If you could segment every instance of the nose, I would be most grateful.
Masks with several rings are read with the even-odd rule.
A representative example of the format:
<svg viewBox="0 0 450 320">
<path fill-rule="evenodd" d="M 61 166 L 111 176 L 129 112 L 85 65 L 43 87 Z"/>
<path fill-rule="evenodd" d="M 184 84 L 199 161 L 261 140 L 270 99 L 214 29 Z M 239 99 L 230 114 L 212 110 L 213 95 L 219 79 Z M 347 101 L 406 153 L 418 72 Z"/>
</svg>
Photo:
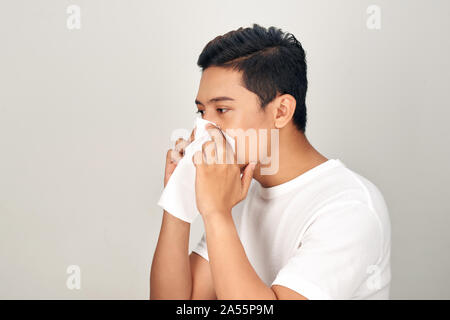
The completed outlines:
<svg viewBox="0 0 450 320">
<path fill-rule="evenodd" d="M 220 127 L 222 127 L 222 124 L 220 118 L 218 116 L 214 115 L 210 112 L 209 114 L 208 111 L 205 111 L 203 115 L 203 119 L 210 121 L 214 123 Z"/>
</svg>

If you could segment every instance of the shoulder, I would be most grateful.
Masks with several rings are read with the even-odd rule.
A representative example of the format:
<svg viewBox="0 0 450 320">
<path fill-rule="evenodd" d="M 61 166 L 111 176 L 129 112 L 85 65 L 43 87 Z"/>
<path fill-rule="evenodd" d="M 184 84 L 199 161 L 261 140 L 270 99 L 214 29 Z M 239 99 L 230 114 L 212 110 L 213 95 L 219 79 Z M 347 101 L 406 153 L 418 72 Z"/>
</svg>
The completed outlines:
<svg viewBox="0 0 450 320">
<path fill-rule="evenodd" d="M 377 213 L 365 203 L 357 200 L 351 200 L 339 201 L 336 199 L 318 210 L 310 219 L 307 230 L 306 235 L 312 237 L 317 237 L 334 239 L 338 236 L 344 238 L 350 238 L 361 241 L 366 239 L 371 241 L 377 239 L 382 240 L 383 228 Z"/>
<path fill-rule="evenodd" d="M 310 209 L 313 213 L 312 218 L 320 216 L 325 216 L 324 213 L 328 212 L 327 219 L 339 219 L 342 221 L 366 223 L 370 222 L 382 229 L 390 229 L 388 209 L 384 198 L 380 190 L 372 181 L 350 169 L 339 161 L 340 165 L 335 167 L 322 176 L 309 186 L 312 196 L 309 198 L 313 201 Z M 301 201 L 301 193 L 292 200 L 297 201 Z"/>
<path fill-rule="evenodd" d="M 343 237 L 363 238 L 368 239 L 372 236 L 380 239 L 381 244 L 387 246 L 390 238 L 390 226 L 388 210 L 383 195 L 377 186 L 370 180 L 350 169 L 338 160 L 339 165 L 335 166 L 309 182 L 305 189 L 300 189 L 290 201 L 290 208 L 297 210 L 305 210 L 307 219 L 302 227 L 304 233 L 314 225 L 313 230 L 320 230 L 320 233 L 329 231 L 331 235 L 341 231 Z"/>
<path fill-rule="evenodd" d="M 340 166 L 330 173 L 330 179 L 324 179 L 320 184 L 317 191 L 317 197 L 321 200 L 316 202 L 311 215 L 303 231 L 302 237 L 306 239 L 315 239 L 319 243 L 337 241 L 342 246 L 351 246 L 356 250 L 362 252 L 371 252 L 374 258 L 379 258 L 389 252 L 390 242 L 390 223 L 388 211 L 384 198 L 377 186 L 368 179 L 344 166 Z"/>
</svg>

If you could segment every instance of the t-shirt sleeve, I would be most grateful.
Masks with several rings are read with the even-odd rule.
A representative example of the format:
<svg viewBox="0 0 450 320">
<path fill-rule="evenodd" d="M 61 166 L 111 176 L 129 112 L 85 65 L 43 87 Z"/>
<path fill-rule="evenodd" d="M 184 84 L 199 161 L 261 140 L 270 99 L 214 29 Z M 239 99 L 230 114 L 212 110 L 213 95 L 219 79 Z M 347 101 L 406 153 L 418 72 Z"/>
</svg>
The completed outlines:
<svg viewBox="0 0 450 320">
<path fill-rule="evenodd" d="M 292 255 L 277 274 L 271 285 L 281 285 L 295 291 L 309 299 L 351 299 L 355 291 L 362 285 L 367 285 L 366 281 L 370 276 L 371 268 L 376 265 L 381 254 L 382 242 L 382 230 L 377 215 L 365 203 L 354 202 L 338 206 L 332 205 L 325 207 L 313 217 L 301 239 L 301 245 L 297 247 Z"/>
<path fill-rule="evenodd" d="M 208 261 L 209 261 L 206 242 L 206 233 L 204 232 L 201 238 L 195 247 L 192 251 L 197 253 Z"/>
</svg>

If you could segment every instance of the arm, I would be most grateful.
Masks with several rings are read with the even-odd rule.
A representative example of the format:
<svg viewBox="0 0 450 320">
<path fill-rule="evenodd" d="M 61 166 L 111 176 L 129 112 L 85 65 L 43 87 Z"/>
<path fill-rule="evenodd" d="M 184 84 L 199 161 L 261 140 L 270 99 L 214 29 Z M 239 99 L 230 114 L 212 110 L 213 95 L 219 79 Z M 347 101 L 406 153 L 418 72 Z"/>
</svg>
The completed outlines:
<svg viewBox="0 0 450 320">
<path fill-rule="evenodd" d="M 191 267 L 192 277 L 192 291 L 191 300 L 216 300 L 217 298 L 212 278 L 210 266 L 208 261 L 201 256 L 195 252 L 192 252 L 190 256 Z"/>
<path fill-rule="evenodd" d="M 187 254 L 190 229 L 190 224 L 176 218 L 164 211 L 163 222 L 157 246 L 153 260 L 150 279 L 151 284 L 150 299 L 191 299 L 210 300 L 217 299 L 213 285 L 210 267 L 208 261 L 193 251 L 189 256 Z"/>
<path fill-rule="evenodd" d="M 193 155 L 192 160 L 196 167 L 196 182 L 195 186 L 197 206 L 202 216 L 205 227 L 207 247 L 211 272 L 216 294 L 219 299 L 306 299 L 302 295 L 284 286 L 274 286 L 269 288 L 259 277 L 251 265 L 246 255 L 237 233 L 231 213 L 232 207 L 246 197 L 253 175 L 256 163 L 249 164 L 244 167 L 238 166 L 236 155 L 229 144 L 225 143 L 225 138 L 219 129 L 211 125 L 208 131 L 212 137 L 212 141 L 205 142 L 202 147 L 202 151 L 198 151 Z M 240 175 L 242 171 L 242 179 Z"/>
<path fill-rule="evenodd" d="M 216 294 L 219 299 L 258 299 L 262 300 L 291 299 L 306 299 L 304 296 L 284 286 L 276 285 L 269 287 L 261 280 L 251 265 L 246 255 L 237 233 L 231 214 L 217 214 L 208 216 L 204 216 L 204 220 L 209 258 L 213 282 L 215 285 Z"/>
<path fill-rule="evenodd" d="M 190 229 L 190 224 L 175 217 L 164 211 L 161 229 L 152 262 L 150 278 L 150 299 L 191 299 L 192 281 L 188 249 Z"/>
<path fill-rule="evenodd" d="M 164 210 L 161 228 L 151 267 L 150 280 L 150 299 L 190 299 L 192 292 L 191 260 L 188 253 L 190 230 L 190 224 L 175 217 Z M 188 141 L 181 138 L 176 141 L 175 149 L 168 150 L 166 157 L 166 162 L 164 180 L 164 186 L 166 186 L 171 175 L 175 169 L 178 161 L 183 157 L 185 147 L 194 139 L 195 130 L 194 128 Z M 197 276 L 197 264 L 194 271 Z"/>
</svg>

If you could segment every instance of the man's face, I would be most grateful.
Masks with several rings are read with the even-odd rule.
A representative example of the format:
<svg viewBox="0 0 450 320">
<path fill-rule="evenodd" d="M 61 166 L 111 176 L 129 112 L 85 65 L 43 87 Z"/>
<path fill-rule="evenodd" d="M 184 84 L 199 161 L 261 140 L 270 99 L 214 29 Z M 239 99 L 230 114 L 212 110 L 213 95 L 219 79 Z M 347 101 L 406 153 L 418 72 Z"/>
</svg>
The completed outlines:
<svg viewBox="0 0 450 320">
<path fill-rule="evenodd" d="M 264 110 L 260 107 L 257 95 L 244 87 L 241 83 L 241 73 L 233 70 L 219 67 L 209 67 L 203 71 L 196 100 L 197 107 L 201 114 L 203 119 L 214 122 L 224 131 L 234 137 L 236 137 L 232 132 L 231 135 L 228 129 L 241 129 L 245 131 L 249 129 L 254 129 L 257 133 L 259 129 L 267 129 L 270 136 L 270 129 L 273 128 L 273 117 L 272 106 L 270 103 Z M 248 161 L 248 146 L 249 140 L 246 141 L 246 164 Z M 217 100 L 213 99 L 220 98 Z"/>
</svg>

